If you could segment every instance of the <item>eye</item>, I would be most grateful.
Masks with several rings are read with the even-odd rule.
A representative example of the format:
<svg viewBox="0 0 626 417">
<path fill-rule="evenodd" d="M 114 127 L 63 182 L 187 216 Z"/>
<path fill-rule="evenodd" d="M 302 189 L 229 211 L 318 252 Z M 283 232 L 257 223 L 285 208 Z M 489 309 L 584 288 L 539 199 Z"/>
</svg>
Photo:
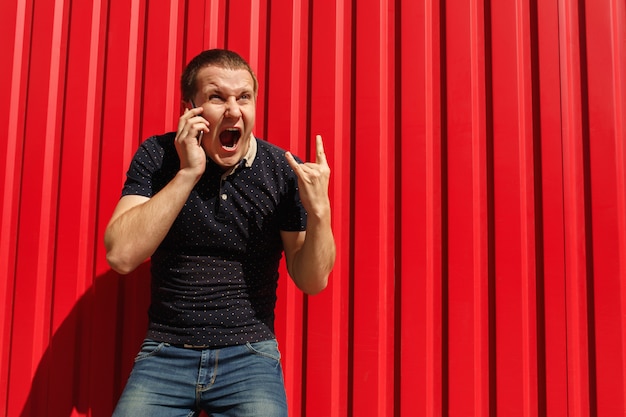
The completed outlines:
<svg viewBox="0 0 626 417">
<path fill-rule="evenodd" d="M 243 101 L 247 101 L 251 99 L 251 95 L 247 93 L 245 93 L 241 95 L 238 100 Z"/>
<path fill-rule="evenodd" d="M 212 94 L 208 96 L 208 101 L 213 102 L 221 102 L 225 100 L 220 96 L 221 95 L 216 94 Z"/>
</svg>

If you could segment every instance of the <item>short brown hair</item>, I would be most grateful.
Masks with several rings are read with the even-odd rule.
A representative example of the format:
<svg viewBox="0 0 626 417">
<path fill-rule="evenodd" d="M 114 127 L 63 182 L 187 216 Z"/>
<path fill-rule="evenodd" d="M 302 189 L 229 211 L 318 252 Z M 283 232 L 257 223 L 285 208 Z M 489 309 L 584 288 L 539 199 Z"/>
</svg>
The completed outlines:
<svg viewBox="0 0 626 417">
<path fill-rule="evenodd" d="M 210 49 L 202 52 L 193 58 L 184 69 L 181 78 L 181 88 L 182 100 L 186 102 L 191 101 L 197 90 L 196 80 L 198 71 L 203 68 L 209 66 L 214 66 L 227 69 L 244 69 L 248 71 L 253 79 L 254 89 L 255 96 L 258 90 L 258 82 L 256 77 L 249 64 L 237 53 L 229 50 L 221 49 Z"/>
</svg>

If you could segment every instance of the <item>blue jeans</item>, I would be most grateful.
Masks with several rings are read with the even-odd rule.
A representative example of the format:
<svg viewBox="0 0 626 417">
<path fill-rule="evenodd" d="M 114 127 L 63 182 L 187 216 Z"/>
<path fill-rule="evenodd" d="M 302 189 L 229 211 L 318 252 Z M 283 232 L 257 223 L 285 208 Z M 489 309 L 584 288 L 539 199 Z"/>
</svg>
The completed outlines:
<svg viewBox="0 0 626 417">
<path fill-rule="evenodd" d="M 202 409 L 212 417 L 241 416 L 288 416 L 283 376 L 277 342 L 272 340 L 218 349 L 188 349 L 146 339 L 136 357 L 134 366 L 122 395 L 113 414 L 116 417 L 198 416 Z"/>
</svg>

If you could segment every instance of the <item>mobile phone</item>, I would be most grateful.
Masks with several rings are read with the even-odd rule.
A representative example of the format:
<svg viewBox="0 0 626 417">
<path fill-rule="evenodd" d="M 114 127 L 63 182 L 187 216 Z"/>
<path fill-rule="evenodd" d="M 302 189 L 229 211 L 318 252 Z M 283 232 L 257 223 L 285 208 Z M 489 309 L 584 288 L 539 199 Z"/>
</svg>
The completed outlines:
<svg viewBox="0 0 626 417">
<path fill-rule="evenodd" d="M 198 145 L 200 145 L 201 144 L 204 132 L 204 131 L 201 130 L 198 135 L 197 139 L 198 141 Z M 191 105 L 192 103 L 193 108 L 197 107 L 192 99 L 191 101 L 190 99 Z"/>
</svg>

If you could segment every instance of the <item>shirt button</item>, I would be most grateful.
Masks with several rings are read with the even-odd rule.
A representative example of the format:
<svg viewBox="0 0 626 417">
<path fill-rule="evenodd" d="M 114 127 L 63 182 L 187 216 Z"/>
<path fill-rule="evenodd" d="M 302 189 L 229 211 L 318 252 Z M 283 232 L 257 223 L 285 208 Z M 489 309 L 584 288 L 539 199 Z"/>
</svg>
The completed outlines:
<svg viewBox="0 0 626 417">
<path fill-rule="evenodd" d="M 227 200 L 227 194 L 222 194 L 221 196 L 222 200 Z"/>
</svg>

